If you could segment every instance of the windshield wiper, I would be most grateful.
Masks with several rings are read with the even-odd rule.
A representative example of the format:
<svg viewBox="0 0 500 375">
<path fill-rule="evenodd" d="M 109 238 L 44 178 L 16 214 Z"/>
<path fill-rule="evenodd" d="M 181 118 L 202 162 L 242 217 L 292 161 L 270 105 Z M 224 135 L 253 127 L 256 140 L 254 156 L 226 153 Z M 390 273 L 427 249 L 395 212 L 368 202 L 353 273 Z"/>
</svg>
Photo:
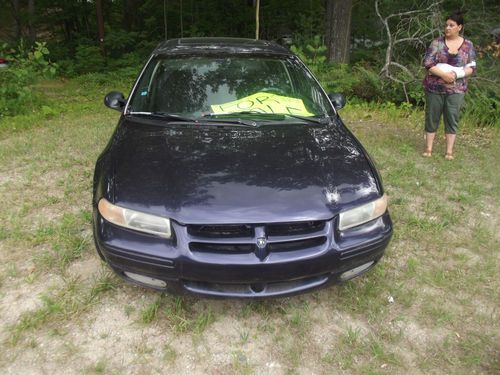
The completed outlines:
<svg viewBox="0 0 500 375">
<path fill-rule="evenodd" d="M 218 122 L 227 123 L 236 123 L 244 125 L 253 126 L 258 126 L 257 122 L 253 120 L 242 119 L 236 116 L 250 114 L 262 114 L 262 112 L 254 111 L 241 111 L 239 112 L 228 112 L 210 113 L 206 113 L 201 116 L 202 121 Z"/>
<path fill-rule="evenodd" d="M 328 122 L 328 117 L 316 118 L 318 117 L 310 117 L 298 115 L 281 113 L 271 113 L 255 111 L 241 111 L 239 112 L 232 112 L 210 113 L 205 114 L 201 117 L 211 117 L 215 118 L 219 116 L 227 116 L 250 115 L 257 115 L 263 120 L 268 120 L 270 121 L 279 118 L 283 120 L 288 117 L 302 120 L 306 122 L 311 122 L 319 124 L 324 124 Z"/>
<path fill-rule="evenodd" d="M 206 113 L 201 116 L 202 117 L 209 117 L 226 116 L 246 114 L 262 114 L 260 115 L 270 114 L 268 113 L 257 111 L 239 111 L 237 112 L 222 112 L 214 113 L 216 112 Z M 272 112 L 271 115 L 273 115 Z"/>
<path fill-rule="evenodd" d="M 148 116 L 166 119 L 169 119 L 177 121 L 190 122 L 197 122 L 197 120 L 192 118 L 184 117 L 176 114 L 161 112 L 146 112 L 134 111 L 127 114 L 132 115 Z"/>
<path fill-rule="evenodd" d="M 245 120 L 238 118 L 205 118 L 205 116 L 202 116 L 198 121 L 197 119 L 198 122 L 205 123 L 215 123 L 230 124 L 234 124 L 248 126 L 255 127 L 258 125 L 255 121 L 251 120 Z"/>
<path fill-rule="evenodd" d="M 299 119 L 304 121 L 316 123 L 321 124 L 325 124 L 329 122 L 329 118 L 327 117 L 319 117 L 321 118 L 315 117 L 310 117 L 292 114 L 284 114 L 284 116 Z"/>
<path fill-rule="evenodd" d="M 214 123 L 231 124 L 249 126 L 257 126 L 257 123 L 254 121 L 246 121 L 238 118 L 236 119 L 198 118 L 193 118 L 185 117 L 175 114 L 163 112 L 147 112 L 133 111 L 128 113 L 130 115 L 148 116 L 165 119 L 168 119 L 179 122 L 188 122 L 198 124 Z"/>
</svg>

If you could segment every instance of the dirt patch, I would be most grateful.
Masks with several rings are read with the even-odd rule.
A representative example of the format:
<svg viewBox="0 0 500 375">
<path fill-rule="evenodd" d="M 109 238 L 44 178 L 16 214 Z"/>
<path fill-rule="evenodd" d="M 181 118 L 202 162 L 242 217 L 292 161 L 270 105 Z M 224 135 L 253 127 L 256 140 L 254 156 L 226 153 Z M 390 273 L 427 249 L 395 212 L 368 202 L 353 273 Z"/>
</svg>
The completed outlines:
<svg viewBox="0 0 500 375">
<path fill-rule="evenodd" d="M 434 328 L 430 329 L 428 328 L 422 327 L 417 323 L 413 321 L 398 321 L 391 324 L 396 333 L 402 333 L 406 339 L 405 341 L 409 341 L 419 349 L 419 350 L 424 351 L 430 345 L 438 344 L 439 345 L 441 344 L 448 334 L 448 331 L 444 329 Z"/>
<path fill-rule="evenodd" d="M 43 275 L 43 279 L 39 278 L 32 282 L 27 282 L 28 277 L 21 278 L 13 277 L 8 277 L 4 280 L 2 290 L 0 296 L 1 303 L 0 308 L 4 330 L 0 331 L 1 342 L 9 338 L 11 331 L 6 327 L 11 327 L 17 323 L 23 315 L 39 308 L 43 305 L 41 298 L 42 295 L 46 294 L 48 290 L 60 287 L 64 283 L 59 275 L 47 273 Z"/>
<path fill-rule="evenodd" d="M 67 269 L 67 274 L 80 279 L 84 280 L 88 280 L 92 278 L 95 274 L 96 270 L 99 270 L 101 266 L 101 261 L 96 254 L 92 254 L 78 261 L 73 262 Z"/>
</svg>

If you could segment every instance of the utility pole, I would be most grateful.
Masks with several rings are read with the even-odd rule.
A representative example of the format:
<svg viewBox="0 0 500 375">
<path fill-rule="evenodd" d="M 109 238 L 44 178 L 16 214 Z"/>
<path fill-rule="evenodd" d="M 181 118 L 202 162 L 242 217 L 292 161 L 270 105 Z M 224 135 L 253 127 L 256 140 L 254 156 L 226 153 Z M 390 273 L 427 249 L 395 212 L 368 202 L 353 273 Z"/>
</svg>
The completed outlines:
<svg viewBox="0 0 500 375">
<path fill-rule="evenodd" d="M 255 2 L 256 6 L 256 35 L 255 39 L 258 40 L 259 38 L 259 26 L 260 28 L 259 20 L 260 2 L 260 0 L 256 0 Z"/>
<path fill-rule="evenodd" d="M 164 0 L 163 14 L 164 16 L 164 39 L 167 40 L 168 38 L 168 30 L 167 15 L 168 1 L 166 0 Z"/>
<path fill-rule="evenodd" d="M 180 0 L 180 23 L 181 39 L 183 36 L 183 2 L 184 1 Z"/>
</svg>

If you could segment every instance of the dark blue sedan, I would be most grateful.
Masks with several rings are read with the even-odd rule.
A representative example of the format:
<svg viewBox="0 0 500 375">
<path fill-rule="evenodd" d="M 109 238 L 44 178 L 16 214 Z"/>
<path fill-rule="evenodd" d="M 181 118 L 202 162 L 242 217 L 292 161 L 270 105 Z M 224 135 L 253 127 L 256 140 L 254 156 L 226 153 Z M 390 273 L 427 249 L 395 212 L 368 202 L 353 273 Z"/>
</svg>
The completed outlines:
<svg viewBox="0 0 500 375">
<path fill-rule="evenodd" d="M 341 94 L 327 95 L 304 64 L 288 50 L 272 42 L 241 39 L 192 38 L 166 41 L 154 51 L 139 76 L 128 99 L 114 91 L 105 97 L 106 106 L 123 112 L 114 133 L 96 163 L 93 191 L 93 230 L 98 253 L 119 274 L 130 281 L 160 290 L 185 291 L 207 296 L 255 298 L 290 295 L 350 279 L 370 270 L 381 258 L 392 234 L 392 225 L 382 184 L 374 165 L 359 142 L 343 124 L 337 112 L 346 102 Z"/>
</svg>

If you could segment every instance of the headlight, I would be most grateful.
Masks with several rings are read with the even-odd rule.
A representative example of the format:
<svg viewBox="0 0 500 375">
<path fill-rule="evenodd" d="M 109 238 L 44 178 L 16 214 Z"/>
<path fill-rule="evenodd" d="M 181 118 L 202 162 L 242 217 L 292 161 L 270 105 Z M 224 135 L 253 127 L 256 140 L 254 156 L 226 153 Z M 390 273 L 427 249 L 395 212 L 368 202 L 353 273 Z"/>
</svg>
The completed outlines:
<svg viewBox="0 0 500 375">
<path fill-rule="evenodd" d="M 129 209 L 120 207 L 112 204 L 103 197 L 99 202 L 98 209 L 103 218 L 110 222 L 119 226 L 128 228 L 143 232 L 157 235 L 166 238 L 171 238 L 171 228 L 169 219 L 136 211 Z"/>
<path fill-rule="evenodd" d="M 339 230 L 343 230 L 360 225 L 367 222 L 377 218 L 383 215 L 387 209 L 387 198 L 385 194 L 382 197 L 374 201 L 355 208 L 344 212 L 341 212 L 339 216 Z"/>
</svg>

